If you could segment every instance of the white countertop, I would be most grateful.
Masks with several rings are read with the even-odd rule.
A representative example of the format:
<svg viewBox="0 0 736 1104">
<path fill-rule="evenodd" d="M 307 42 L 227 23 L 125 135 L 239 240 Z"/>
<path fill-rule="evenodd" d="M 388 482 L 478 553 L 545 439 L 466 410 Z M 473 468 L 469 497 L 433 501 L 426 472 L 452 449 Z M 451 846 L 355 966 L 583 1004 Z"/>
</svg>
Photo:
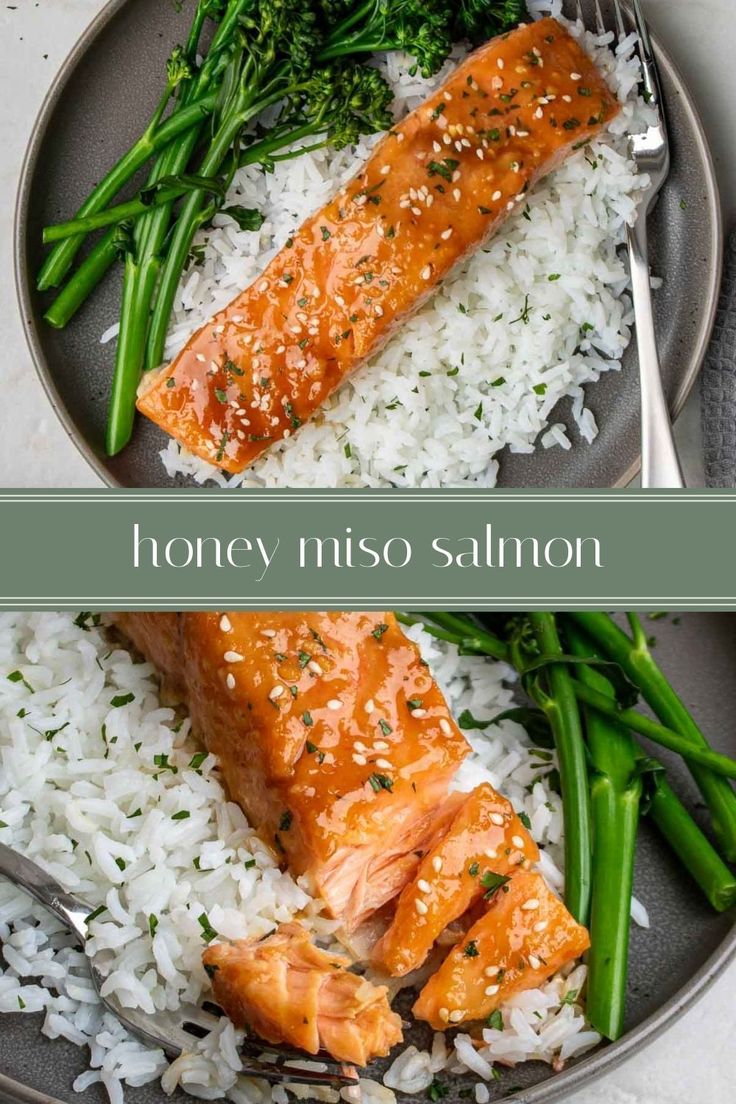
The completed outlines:
<svg viewBox="0 0 736 1104">
<path fill-rule="evenodd" d="M 83 28 L 104 5 L 101 0 L 16 0 L 15 5 L 3 4 L 0 13 L 0 141 L 3 155 L 0 171 L 0 315 L 5 319 L 0 379 L 3 401 L 0 419 L 0 487 L 90 487 L 99 482 L 61 429 L 36 379 L 23 336 L 15 296 L 12 265 L 12 219 L 19 169 L 32 123 L 52 77 Z M 736 965 L 666 1034 L 605 1079 L 567 1099 L 569 1104 L 733 1104 L 736 1057 L 732 1031 Z M 679 65 L 698 102 L 712 142 L 722 190 L 727 228 L 736 222 L 736 150 L 733 109 L 736 98 L 736 66 L 733 59 L 734 31 L 732 0 L 644 0 L 652 22 Z M 697 397 L 691 401 L 677 428 L 688 480 L 695 486 L 702 482 Z"/>
</svg>

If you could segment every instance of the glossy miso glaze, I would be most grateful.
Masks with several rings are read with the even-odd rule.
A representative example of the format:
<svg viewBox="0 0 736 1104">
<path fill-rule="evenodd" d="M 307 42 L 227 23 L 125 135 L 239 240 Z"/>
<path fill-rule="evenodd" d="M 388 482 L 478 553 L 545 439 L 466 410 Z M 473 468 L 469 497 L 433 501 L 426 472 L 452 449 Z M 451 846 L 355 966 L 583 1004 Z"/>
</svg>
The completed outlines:
<svg viewBox="0 0 736 1104">
<path fill-rule="evenodd" d="M 334 915 L 352 927 L 399 892 L 416 869 L 419 851 L 428 846 L 442 811 L 451 777 L 469 750 L 431 673 L 391 613 L 249 613 L 119 614 L 116 621 L 138 647 L 176 681 L 189 707 L 195 729 L 218 758 L 226 786 L 257 829 L 297 874 L 308 873 Z"/>
<path fill-rule="evenodd" d="M 392 975 L 403 975 L 421 966 L 435 941 L 448 926 L 461 916 L 488 891 L 488 873 L 505 876 L 538 860 L 538 848 L 508 801 L 486 783 L 467 794 L 446 833 L 422 860 L 414 878 L 401 893 L 393 922 L 374 949 L 372 961 Z"/>
<path fill-rule="evenodd" d="M 532 183 L 601 130 L 620 107 L 588 56 L 554 19 L 542 19 L 489 42 L 458 66 L 441 89 L 391 130 L 356 177 L 292 236 L 256 281 L 196 334 L 176 359 L 142 386 L 138 409 L 199 456 L 229 472 L 240 472 L 272 444 L 298 430 L 342 380 L 381 345 L 407 314 L 420 305 L 452 267 L 480 245 L 523 199 Z"/>
<path fill-rule="evenodd" d="M 286 1043 L 312 1054 L 324 1049 L 338 1060 L 363 1066 L 376 1057 L 388 1055 L 391 1047 L 402 1040 L 401 1020 L 389 1007 L 386 988 L 372 985 L 369 981 L 346 970 L 350 963 L 346 957 L 328 953 L 313 945 L 307 932 L 298 922 L 282 925 L 266 939 L 211 945 L 203 953 L 203 962 L 212 982 L 214 997 L 237 1027 L 250 1027 L 262 1038 L 274 1044 Z"/>
<path fill-rule="evenodd" d="M 437 1030 L 468 1021 L 484 1019 L 514 993 L 538 986 L 568 962 L 582 955 L 590 945 L 587 929 L 577 923 L 562 903 L 548 888 L 542 877 L 536 873 L 520 870 L 508 883 L 496 892 L 486 912 L 470 929 L 423 988 L 413 1008 L 415 1017 L 427 1021 Z"/>
</svg>

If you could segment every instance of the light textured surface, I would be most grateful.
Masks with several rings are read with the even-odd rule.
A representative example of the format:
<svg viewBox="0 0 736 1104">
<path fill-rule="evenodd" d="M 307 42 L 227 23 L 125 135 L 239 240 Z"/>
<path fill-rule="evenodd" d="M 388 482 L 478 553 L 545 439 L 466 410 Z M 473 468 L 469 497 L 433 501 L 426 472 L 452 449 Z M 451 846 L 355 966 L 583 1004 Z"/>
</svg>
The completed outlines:
<svg viewBox="0 0 736 1104">
<path fill-rule="evenodd" d="M 12 216 L 20 165 L 32 124 L 52 77 L 84 27 L 103 6 L 103 0 L 21 0 L 16 6 L 4 5 L 0 10 L 0 133 L 4 155 L 0 172 L 0 308 L 6 322 L 3 334 L 3 356 L 0 371 L 4 413 L 0 438 L 0 487 L 58 486 L 77 487 L 98 485 L 98 481 L 61 429 L 35 376 L 18 315 L 12 272 Z M 736 77 L 730 55 L 734 33 L 720 34 L 718 28 L 726 25 L 730 0 L 706 0 L 705 5 L 689 5 L 686 0 L 648 0 L 653 23 L 681 67 L 704 111 L 714 145 L 729 223 L 735 214 L 736 152 L 729 140 L 730 130 L 728 82 L 736 92 Z M 680 421 L 678 434 L 687 480 L 693 485 L 702 485 L 703 477 L 697 397 L 692 399 Z"/>
</svg>

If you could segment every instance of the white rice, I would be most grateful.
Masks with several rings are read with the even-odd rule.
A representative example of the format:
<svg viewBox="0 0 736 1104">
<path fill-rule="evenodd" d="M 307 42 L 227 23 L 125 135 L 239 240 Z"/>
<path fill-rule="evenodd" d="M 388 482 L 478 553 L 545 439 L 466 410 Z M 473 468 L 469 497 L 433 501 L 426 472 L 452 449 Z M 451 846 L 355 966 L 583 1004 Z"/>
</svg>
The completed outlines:
<svg viewBox="0 0 736 1104">
<path fill-rule="evenodd" d="M 586 402 L 584 387 L 605 372 L 618 370 L 631 334 L 632 315 L 625 266 L 617 253 L 627 224 L 634 221 L 638 190 L 646 183 L 628 156 L 625 132 L 633 118 L 644 119 L 650 111 L 637 94 L 638 63 L 632 34 L 612 53 L 612 34 L 597 36 L 568 24 L 602 69 L 625 108 L 601 140 L 590 143 L 532 191 L 525 209 L 515 214 L 489 244 L 443 284 L 435 296 L 289 440 L 273 447 L 241 476 L 229 477 L 170 442 L 161 454 L 167 473 L 228 486 L 347 487 L 351 486 L 495 486 L 501 449 L 529 454 L 537 446 L 571 448 L 570 428 L 558 420 L 549 425 L 550 412 L 564 395 L 571 399 L 571 417 L 582 440 L 589 442 L 598 434 L 595 419 Z M 191 268 L 181 282 L 166 354 L 173 357 L 193 331 L 255 279 L 296 227 L 355 173 L 378 139 L 374 137 L 339 153 L 322 150 L 277 165 L 273 174 L 251 167 L 238 172 L 228 201 L 259 209 L 266 217 L 260 232 L 244 232 L 223 215 L 197 241 L 205 247 L 203 264 Z M 448 75 L 451 62 L 431 81 L 409 75 L 407 59 L 393 53 L 379 62 L 394 91 L 396 118 L 417 106 Z M 531 0 L 532 13 L 560 15 L 560 0 Z M 453 62 L 465 53 L 458 47 Z"/>
<path fill-rule="evenodd" d="M 78 626 L 70 613 L 0 613 L 0 840 L 35 860 L 100 914 L 91 923 L 90 953 L 97 954 L 106 993 L 114 993 L 124 1006 L 151 1013 L 201 999 L 210 985 L 201 965 L 203 918 L 224 937 L 258 936 L 298 914 L 318 938 L 329 940 L 336 927 L 299 881 L 280 871 L 272 853 L 251 829 L 239 807 L 226 801 L 212 756 L 203 759 L 184 722 L 160 702 L 155 670 L 112 644 L 104 628 Z M 0 1012 L 44 1013 L 43 1032 L 89 1048 L 89 1069 L 74 1081 L 75 1091 L 101 1081 L 114 1104 L 122 1100 L 122 1084 L 137 1086 L 159 1078 L 168 1093 L 178 1084 L 194 1095 L 211 1099 L 226 1094 L 238 1104 L 282 1103 L 284 1093 L 242 1076 L 236 1047 L 240 1036 L 228 1022 L 174 1063 L 130 1037 L 97 1001 L 83 956 L 61 924 L 8 882 L 0 880 L 0 935 L 5 965 L 0 971 Z M 421 1092 L 441 1070 L 490 1078 L 495 1062 L 510 1064 L 535 1059 L 558 1063 L 595 1045 L 600 1038 L 588 1029 L 577 1001 L 584 984 L 585 966 L 563 971 L 538 990 L 518 995 L 502 1007 L 504 1030 L 484 1030 L 484 1045 L 478 1052 L 436 1033 L 431 1051 L 403 1050 L 386 1075 L 384 1086 L 365 1081 L 364 1104 L 387 1104 L 393 1088 Z M 555 763 L 552 753 L 534 748 L 521 725 L 506 720 L 502 725 L 467 733 L 473 752 L 458 774 L 457 786 L 465 791 L 488 779 L 529 817 L 542 857 L 539 868 L 554 890 L 562 889 L 562 810 L 559 796 L 545 782 Z M 478 657 L 459 657 L 454 649 L 411 628 L 453 709 L 488 718 L 511 706 L 511 670 Z"/>
</svg>

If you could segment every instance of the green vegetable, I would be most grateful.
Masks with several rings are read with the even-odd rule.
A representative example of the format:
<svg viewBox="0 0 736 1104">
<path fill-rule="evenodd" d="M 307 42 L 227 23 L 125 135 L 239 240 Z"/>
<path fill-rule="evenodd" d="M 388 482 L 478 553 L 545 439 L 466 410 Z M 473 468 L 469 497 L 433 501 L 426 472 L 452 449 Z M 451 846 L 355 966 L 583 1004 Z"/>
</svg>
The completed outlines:
<svg viewBox="0 0 736 1104">
<path fill-rule="evenodd" d="M 569 669 L 562 663 L 549 666 L 544 674 L 543 685 L 535 680 L 530 691 L 550 722 L 557 752 L 562 793 L 565 830 L 565 903 L 576 920 L 584 925 L 587 921 L 591 889 L 591 851 L 589 803 L 585 749 L 578 703 Z M 541 654 L 552 656 L 563 654 L 554 615 L 547 612 L 529 613 L 529 621 Z"/>
<path fill-rule="evenodd" d="M 615 624 L 607 614 L 594 611 L 569 614 L 596 643 L 603 655 L 619 664 L 627 676 L 632 681 L 663 724 L 677 733 L 695 747 L 708 747 L 705 737 L 653 658 L 646 642 L 646 637 L 635 615 L 630 616 L 633 632 L 633 640 Z M 710 811 L 715 836 L 720 850 L 729 861 L 736 861 L 736 794 L 727 779 L 691 760 L 689 764 L 693 776 Z"/>
<path fill-rule="evenodd" d="M 588 957 L 587 1017 L 593 1027 L 608 1039 L 615 1040 L 622 1035 L 626 992 L 631 901 L 636 840 L 643 778 L 637 768 L 637 747 L 627 728 L 618 721 L 585 706 L 584 715 L 587 746 L 590 760 L 590 793 L 593 839 L 592 892 L 590 922 L 591 946 Z M 579 669 L 579 681 L 613 700 L 615 688 L 596 667 L 584 666 Z M 567 627 L 566 637 L 572 653 L 584 658 L 594 654 L 589 642 L 575 625 Z"/>
</svg>

